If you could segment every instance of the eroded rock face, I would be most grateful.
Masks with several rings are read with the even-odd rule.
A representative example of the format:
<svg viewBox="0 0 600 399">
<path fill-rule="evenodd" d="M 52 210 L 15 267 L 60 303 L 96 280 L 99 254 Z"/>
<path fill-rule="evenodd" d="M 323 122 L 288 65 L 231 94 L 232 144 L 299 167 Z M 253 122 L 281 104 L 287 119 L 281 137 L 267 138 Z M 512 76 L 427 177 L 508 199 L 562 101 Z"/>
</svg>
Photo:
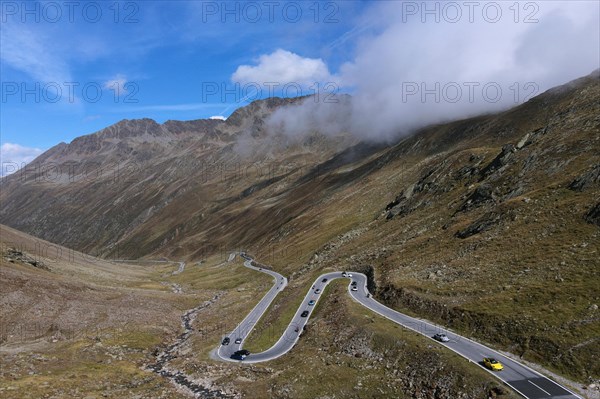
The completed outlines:
<svg viewBox="0 0 600 399">
<path fill-rule="evenodd" d="M 462 212 L 469 209 L 486 203 L 490 203 L 495 202 L 496 198 L 494 194 L 493 189 L 490 185 L 486 184 L 480 184 L 474 191 L 467 199 L 463 205 L 460 209 Z"/>
<path fill-rule="evenodd" d="M 513 144 L 507 144 L 502 147 L 501 153 L 487 166 L 481 171 L 482 178 L 484 178 L 503 168 L 508 165 L 517 149 Z"/>
<path fill-rule="evenodd" d="M 497 214 L 489 214 L 478 220 L 470 225 L 466 228 L 457 232 L 455 236 L 459 238 L 464 239 L 488 230 L 492 228 L 498 224 L 501 220 L 501 216 Z"/>
<path fill-rule="evenodd" d="M 585 220 L 589 223 L 594 224 L 599 227 L 600 227 L 600 202 L 593 207 L 592 207 L 585 217 Z"/>
<path fill-rule="evenodd" d="M 569 186 L 570 190 L 581 192 L 590 188 L 594 187 L 600 187 L 600 164 L 597 164 L 592 168 L 581 175 L 574 180 Z"/>
</svg>

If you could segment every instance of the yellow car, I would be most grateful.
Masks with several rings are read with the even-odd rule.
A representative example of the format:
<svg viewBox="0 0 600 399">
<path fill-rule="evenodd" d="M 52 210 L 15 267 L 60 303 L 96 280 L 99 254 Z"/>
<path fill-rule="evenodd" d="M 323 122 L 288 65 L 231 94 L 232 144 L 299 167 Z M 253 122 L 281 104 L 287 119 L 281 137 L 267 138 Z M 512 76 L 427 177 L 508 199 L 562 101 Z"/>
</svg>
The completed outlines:
<svg viewBox="0 0 600 399">
<path fill-rule="evenodd" d="M 494 371 L 499 371 L 503 370 L 503 366 L 500 362 L 493 358 L 484 358 L 483 361 L 484 366 Z"/>
</svg>

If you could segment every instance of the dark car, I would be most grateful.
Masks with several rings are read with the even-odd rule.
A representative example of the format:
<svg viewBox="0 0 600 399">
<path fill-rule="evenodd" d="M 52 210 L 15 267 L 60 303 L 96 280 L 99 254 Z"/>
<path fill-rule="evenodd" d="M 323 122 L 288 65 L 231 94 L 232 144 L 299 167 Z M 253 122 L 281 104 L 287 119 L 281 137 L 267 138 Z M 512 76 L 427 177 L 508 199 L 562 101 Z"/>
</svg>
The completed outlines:
<svg viewBox="0 0 600 399">
<path fill-rule="evenodd" d="M 235 340 L 235 344 L 241 344 L 242 340 L 242 338 L 238 338 Z"/>
<path fill-rule="evenodd" d="M 222 345 L 228 345 L 230 343 L 230 339 L 229 337 L 225 337 L 222 342 Z"/>
<path fill-rule="evenodd" d="M 306 310 L 301 313 L 301 317 L 307 317 L 309 313 L 309 312 L 310 311 Z"/>
<path fill-rule="evenodd" d="M 357 281 L 353 281 L 351 285 L 356 286 L 357 285 Z"/>
<path fill-rule="evenodd" d="M 327 278 L 323 278 L 322 281 L 322 283 L 325 283 L 329 280 Z"/>
<path fill-rule="evenodd" d="M 308 303 L 309 306 L 311 306 L 315 305 L 315 300 L 310 300 Z"/>
<path fill-rule="evenodd" d="M 231 358 L 237 360 L 244 360 L 250 353 L 249 351 L 244 349 L 245 350 L 239 350 L 235 352 L 231 355 Z"/>
</svg>

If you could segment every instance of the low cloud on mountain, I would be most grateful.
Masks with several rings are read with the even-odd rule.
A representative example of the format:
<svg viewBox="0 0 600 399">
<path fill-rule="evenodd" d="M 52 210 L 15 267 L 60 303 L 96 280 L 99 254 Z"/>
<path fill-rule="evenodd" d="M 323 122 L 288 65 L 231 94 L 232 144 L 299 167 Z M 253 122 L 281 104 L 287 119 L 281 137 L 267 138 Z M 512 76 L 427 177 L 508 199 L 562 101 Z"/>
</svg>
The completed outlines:
<svg viewBox="0 0 600 399">
<path fill-rule="evenodd" d="M 497 4 L 499 8 L 476 7 L 470 10 L 458 3 L 458 9 L 446 8 L 437 3 L 438 14 L 419 9 L 424 4 L 400 2 L 379 2 L 363 18 L 367 27 L 373 19 L 381 22 L 378 28 L 358 38 L 355 54 L 333 76 L 321 60 L 309 60 L 282 50 L 261 57 L 257 67 L 241 66 L 232 77 L 234 81 L 279 79 L 280 85 L 300 79 L 304 85 L 309 79 L 320 82 L 335 81 L 342 90 L 352 94 L 352 99 L 334 104 L 327 94 L 305 100 L 304 104 L 277 111 L 268 122 L 271 131 L 294 136 L 317 128 L 326 133 L 348 131 L 366 140 L 387 141 L 426 125 L 505 109 L 521 103 L 554 86 L 591 72 L 599 67 L 600 29 L 597 23 L 599 4 L 595 2 L 558 2 L 519 4 L 519 9 L 511 9 L 508 3 Z M 288 62 L 274 62 L 280 58 Z"/>
</svg>

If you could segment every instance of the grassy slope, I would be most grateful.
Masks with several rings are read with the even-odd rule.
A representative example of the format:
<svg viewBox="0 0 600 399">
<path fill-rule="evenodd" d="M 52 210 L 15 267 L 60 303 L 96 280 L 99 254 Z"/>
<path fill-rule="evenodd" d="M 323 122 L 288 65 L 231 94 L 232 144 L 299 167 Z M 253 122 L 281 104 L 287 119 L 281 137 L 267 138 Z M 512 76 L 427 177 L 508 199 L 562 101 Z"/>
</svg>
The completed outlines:
<svg viewBox="0 0 600 399">
<path fill-rule="evenodd" d="M 219 306 L 236 314 L 245 314 L 253 305 L 252 300 L 266 289 L 270 280 L 243 267 L 241 263 L 225 264 L 217 257 L 209 259 L 201 265 L 189 264 L 183 273 L 176 275 L 170 274 L 178 267 L 174 264 L 156 264 L 140 262 L 135 265 L 117 264 L 78 255 L 58 259 L 33 250 L 43 247 L 38 240 L 2 226 L 2 256 L 0 260 L 0 274 L 3 329 L 0 356 L 0 393 L 5 398 L 35 398 L 47 396 L 72 397 L 100 396 L 118 398 L 152 394 L 156 398 L 172 398 L 185 397 L 175 391 L 167 380 L 141 369 L 142 365 L 153 361 L 152 351 L 170 341 L 180 332 L 181 314 L 221 291 Z M 231 329 L 238 322 L 233 318 L 223 321 L 214 307 L 200 313 L 196 322 L 198 326 L 197 336 L 202 337 L 210 347 L 216 347 L 222 333 Z M 20 247 L 29 256 L 47 264 L 52 271 L 41 270 L 23 262 L 10 263 L 5 258 L 8 248 Z M 181 284 L 184 294 L 170 293 L 169 284 Z"/>
<path fill-rule="evenodd" d="M 570 183 L 593 165 L 600 163 L 600 130 L 596 121 L 598 90 L 598 84 L 554 104 L 556 110 L 570 109 L 556 117 L 552 110 L 538 111 L 535 104 L 524 106 L 522 111 L 510 111 L 501 121 L 512 118 L 521 130 L 511 131 L 510 136 L 484 137 L 461 143 L 461 147 L 424 158 L 407 156 L 380 157 L 388 160 L 384 167 L 369 173 L 366 179 L 354 179 L 368 162 L 355 165 L 355 170 L 334 172 L 321 187 L 330 187 L 332 182 L 348 181 L 336 190 L 324 192 L 320 203 L 286 225 L 285 237 L 276 242 L 265 256 L 276 269 L 293 276 L 289 297 L 303 295 L 315 275 L 324 270 L 358 268 L 368 264 L 374 267 L 380 298 L 397 309 L 448 325 L 466 334 L 544 365 L 551 370 L 581 381 L 600 378 L 600 370 L 594 359 L 599 356 L 600 316 L 592 307 L 600 302 L 597 292 L 600 244 L 599 228 L 585 221 L 582 216 L 600 199 L 600 189 L 596 183 L 581 193 L 568 189 Z M 497 191 L 495 201 L 464 211 L 458 211 L 481 181 L 479 176 L 459 177 L 461 168 L 473 166 L 472 156 L 481 157 L 480 169 L 489 164 L 500 152 L 504 143 L 516 144 L 528 131 L 546 126 L 546 132 L 534 139 L 514 155 L 507 167 L 483 180 Z M 278 319 L 283 315 L 289 317 L 298 304 L 284 295 L 276 300 L 273 314 L 266 314 L 248 343 L 262 349 L 273 343 L 283 325 Z M 431 185 L 413 198 L 414 210 L 387 222 L 382 212 L 389 201 L 433 169 Z M 458 239 L 454 233 L 491 214 L 501 217 L 490 229 L 466 239 Z M 343 233 L 356 228 L 367 229 L 360 236 L 349 240 L 339 239 Z M 409 145 L 400 145 L 388 152 L 400 152 Z M 292 294 L 294 284 L 301 286 Z M 520 190 L 510 198 L 511 190 Z"/>
</svg>

